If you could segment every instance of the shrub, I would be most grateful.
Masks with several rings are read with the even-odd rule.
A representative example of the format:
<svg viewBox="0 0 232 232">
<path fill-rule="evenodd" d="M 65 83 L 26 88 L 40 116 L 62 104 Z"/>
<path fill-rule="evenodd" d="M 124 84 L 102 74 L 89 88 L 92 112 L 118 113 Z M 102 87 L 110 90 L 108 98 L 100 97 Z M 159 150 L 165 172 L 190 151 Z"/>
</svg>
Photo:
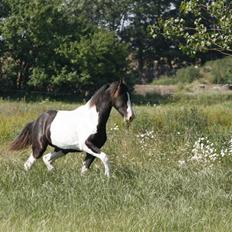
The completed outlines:
<svg viewBox="0 0 232 232">
<path fill-rule="evenodd" d="M 153 84 L 164 85 L 172 85 L 180 83 L 191 83 L 195 80 L 201 78 L 200 69 L 198 68 L 193 67 L 195 66 L 189 66 L 191 67 L 182 68 L 178 70 L 177 71 L 175 75 L 167 76 L 161 76 L 160 79 L 156 80 L 153 81 Z"/>
<path fill-rule="evenodd" d="M 231 69 L 232 63 L 232 58 L 230 57 L 226 57 L 226 58 L 214 61 L 208 62 L 206 63 L 207 71 L 206 69 L 202 70 L 205 72 L 209 71 L 208 72 L 212 78 L 212 83 L 217 84 L 232 84 L 232 67 Z"/>
<path fill-rule="evenodd" d="M 192 66 L 188 67 L 177 70 L 176 74 L 176 78 L 180 81 L 178 82 L 186 83 L 190 83 L 197 79 L 199 79 L 201 77 L 200 73 L 200 69 L 196 68 Z"/>
</svg>

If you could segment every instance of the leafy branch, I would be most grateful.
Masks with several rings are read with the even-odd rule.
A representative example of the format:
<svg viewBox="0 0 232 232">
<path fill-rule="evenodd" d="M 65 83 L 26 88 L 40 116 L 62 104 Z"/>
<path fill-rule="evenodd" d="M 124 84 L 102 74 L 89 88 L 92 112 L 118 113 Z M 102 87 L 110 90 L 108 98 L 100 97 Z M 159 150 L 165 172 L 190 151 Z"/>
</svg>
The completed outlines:
<svg viewBox="0 0 232 232">
<path fill-rule="evenodd" d="M 230 1 L 217 0 L 213 1 L 193 0 L 188 0 L 181 3 L 179 10 L 179 14 L 176 18 L 172 17 L 166 19 L 162 19 L 158 20 L 156 24 L 152 28 L 151 32 L 154 38 L 160 34 L 169 39 L 173 39 L 177 40 L 177 44 L 182 51 L 192 56 L 194 56 L 199 52 L 215 51 L 222 54 L 232 56 L 232 38 L 231 34 L 232 30 L 232 7 Z"/>
</svg>

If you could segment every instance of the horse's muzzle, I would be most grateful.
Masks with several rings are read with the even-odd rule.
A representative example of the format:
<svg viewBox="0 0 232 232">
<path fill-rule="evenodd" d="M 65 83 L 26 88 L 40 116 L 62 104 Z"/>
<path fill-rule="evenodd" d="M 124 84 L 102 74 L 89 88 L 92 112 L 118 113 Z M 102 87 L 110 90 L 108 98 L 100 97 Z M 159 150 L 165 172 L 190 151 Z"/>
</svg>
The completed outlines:
<svg viewBox="0 0 232 232">
<path fill-rule="evenodd" d="M 126 117 L 125 116 L 124 121 L 129 122 L 129 123 L 133 121 L 135 117 L 135 114 L 134 113 L 128 117 Z"/>
</svg>

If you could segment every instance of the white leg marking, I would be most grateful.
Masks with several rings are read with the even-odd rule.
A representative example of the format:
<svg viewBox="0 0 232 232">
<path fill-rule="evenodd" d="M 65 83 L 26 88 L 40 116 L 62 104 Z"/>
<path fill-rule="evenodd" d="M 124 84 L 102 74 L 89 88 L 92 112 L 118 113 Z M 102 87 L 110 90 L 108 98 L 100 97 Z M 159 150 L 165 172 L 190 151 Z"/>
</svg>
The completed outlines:
<svg viewBox="0 0 232 232">
<path fill-rule="evenodd" d="M 33 156 L 32 153 L 24 164 L 24 168 L 27 172 L 30 168 L 31 169 L 32 166 L 36 160 Z"/>
<path fill-rule="evenodd" d="M 127 93 L 128 100 L 127 101 L 127 115 L 126 119 L 129 120 L 130 120 L 130 119 L 134 114 L 132 108 L 130 97 L 129 93 Z"/>
<path fill-rule="evenodd" d="M 108 177 L 110 177 L 110 171 L 109 162 L 108 158 L 106 154 L 102 152 L 98 154 L 98 153 L 93 152 L 90 148 L 87 148 L 89 147 L 85 145 L 83 149 L 83 151 L 84 151 L 98 158 L 103 162 L 105 169 L 105 175 Z"/>
<path fill-rule="evenodd" d="M 108 177 L 110 177 L 110 173 L 109 162 L 108 156 L 104 153 L 102 153 L 103 157 L 102 161 L 103 161 L 105 168 L 105 175 Z"/>
<path fill-rule="evenodd" d="M 86 172 L 87 170 L 88 172 L 88 168 L 86 166 L 86 162 L 84 160 L 83 165 L 81 169 L 81 176 L 83 176 Z"/>
<path fill-rule="evenodd" d="M 43 156 L 43 161 L 45 164 L 48 170 L 50 171 L 54 168 L 52 164 L 51 163 L 51 157 L 53 153 L 49 153 Z"/>
<path fill-rule="evenodd" d="M 51 163 L 55 160 L 64 155 L 65 154 L 61 151 L 57 151 L 59 152 L 52 152 L 47 154 L 43 156 L 43 160 L 49 171 L 51 171 L 54 167 Z"/>
</svg>

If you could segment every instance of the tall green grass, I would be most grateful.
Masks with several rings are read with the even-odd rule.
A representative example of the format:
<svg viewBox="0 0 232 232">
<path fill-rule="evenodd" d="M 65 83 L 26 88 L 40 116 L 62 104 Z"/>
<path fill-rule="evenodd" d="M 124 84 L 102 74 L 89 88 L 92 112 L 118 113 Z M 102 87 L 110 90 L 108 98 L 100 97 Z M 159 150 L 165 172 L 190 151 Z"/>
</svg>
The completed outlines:
<svg viewBox="0 0 232 232">
<path fill-rule="evenodd" d="M 83 155 L 79 153 L 70 154 L 56 161 L 54 171 L 49 173 L 40 159 L 30 172 L 23 171 L 23 164 L 30 153 L 30 149 L 20 152 L 12 153 L 8 151 L 7 147 L 10 142 L 28 121 L 32 120 L 43 111 L 50 109 L 73 109 L 77 105 L 58 102 L 39 102 L 35 103 L 0 101 L 0 143 L 1 147 L 0 164 L 0 227 L 2 231 L 130 231 L 230 231 L 232 226 L 232 175 L 231 168 L 232 160 L 229 156 L 222 162 L 215 162 L 210 166 L 190 162 L 183 166 L 179 164 L 179 160 L 186 160 L 191 157 L 193 144 L 199 137 L 204 136 L 209 138 L 219 150 L 226 147 L 231 137 L 232 121 L 232 98 L 225 98 L 224 102 L 220 101 L 221 96 L 215 96 L 209 105 L 203 98 L 186 99 L 179 96 L 167 103 L 153 106 L 135 106 L 136 118 L 129 129 L 125 126 L 121 117 L 114 109 L 108 123 L 108 140 L 103 149 L 109 156 L 111 163 L 112 176 L 109 180 L 105 177 L 102 163 L 96 160 L 91 169 L 84 177 L 79 176 Z"/>
</svg>

